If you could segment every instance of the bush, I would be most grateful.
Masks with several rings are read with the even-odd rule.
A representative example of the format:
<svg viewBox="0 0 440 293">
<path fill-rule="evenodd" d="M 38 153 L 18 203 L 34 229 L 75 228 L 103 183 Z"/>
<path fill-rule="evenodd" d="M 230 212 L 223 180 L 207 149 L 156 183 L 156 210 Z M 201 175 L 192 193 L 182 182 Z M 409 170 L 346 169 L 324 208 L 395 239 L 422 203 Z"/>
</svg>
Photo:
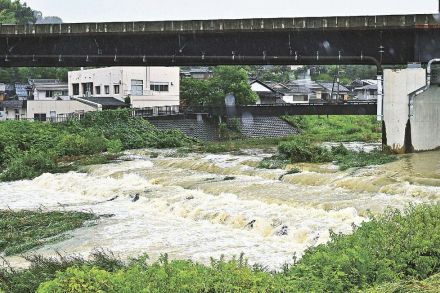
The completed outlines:
<svg viewBox="0 0 440 293">
<path fill-rule="evenodd" d="M 272 156 L 274 157 L 266 158 L 265 158 L 259 162 L 258 167 L 258 168 L 265 169 L 284 169 L 288 162 L 284 159 L 279 157 L 280 156 Z"/>
<path fill-rule="evenodd" d="M 278 147 L 278 150 L 281 156 L 290 159 L 291 163 L 304 162 L 311 162 L 315 163 L 328 162 L 332 162 L 331 153 L 327 149 L 309 141 L 300 137 L 299 138 L 295 138 L 289 141 L 280 143 Z"/>
<path fill-rule="evenodd" d="M 362 226 L 356 229 L 353 235 L 346 236 L 333 234 L 329 243 L 308 250 L 298 264 L 292 267 L 288 274 L 290 279 L 297 283 L 303 291 L 334 292 L 340 292 L 355 291 L 386 282 L 392 282 L 411 279 L 422 280 L 440 272 L 440 205 L 431 205 L 411 206 L 403 212 L 396 210 L 388 210 L 384 215 L 362 224 Z"/>
<path fill-rule="evenodd" d="M 379 165 L 389 163 L 398 160 L 396 156 L 385 153 L 378 150 L 375 150 L 371 152 L 366 152 L 362 151 L 360 152 L 344 150 L 339 147 L 332 150 L 335 156 L 336 162 L 340 170 L 346 170 L 350 168 L 357 167 L 362 167 L 374 165 Z"/>
<path fill-rule="evenodd" d="M 8 161 L 5 167 L 5 169 L 0 175 L 0 181 L 8 181 L 24 179 L 31 179 L 40 175 L 46 172 L 57 171 L 57 164 L 55 158 L 55 154 L 49 150 L 46 152 L 32 149 L 32 150 L 15 154 L 15 156 Z"/>
<path fill-rule="evenodd" d="M 116 154 L 122 151 L 123 150 L 123 146 L 122 142 L 118 139 L 112 139 L 114 140 L 109 140 L 107 144 L 107 150 L 109 153 Z"/>
<path fill-rule="evenodd" d="M 91 155 L 103 152 L 107 149 L 108 140 L 98 133 L 89 130 L 79 134 L 65 134 L 61 136 L 60 141 L 57 147 L 61 155 L 73 156 L 84 155 Z"/>
</svg>

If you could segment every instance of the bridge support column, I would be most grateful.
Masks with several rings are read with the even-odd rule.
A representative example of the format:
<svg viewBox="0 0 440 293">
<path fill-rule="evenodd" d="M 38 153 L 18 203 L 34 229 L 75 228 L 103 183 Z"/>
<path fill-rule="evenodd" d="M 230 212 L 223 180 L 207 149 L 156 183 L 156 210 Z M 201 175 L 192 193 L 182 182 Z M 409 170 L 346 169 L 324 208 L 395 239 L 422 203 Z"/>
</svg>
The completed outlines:
<svg viewBox="0 0 440 293">
<path fill-rule="evenodd" d="M 384 73 L 384 128 L 386 132 L 384 136 L 387 145 L 394 151 L 401 153 L 407 153 L 415 151 L 430 150 L 440 147 L 440 88 L 436 85 L 430 87 L 427 91 L 420 95 L 415 97 L 412 106 L 410 102 L 409 94 L 417 90 L 426 85 L 426 70 L 422 68 L 408 68 L 399 70 L 385 70 Z"/>
</svg>

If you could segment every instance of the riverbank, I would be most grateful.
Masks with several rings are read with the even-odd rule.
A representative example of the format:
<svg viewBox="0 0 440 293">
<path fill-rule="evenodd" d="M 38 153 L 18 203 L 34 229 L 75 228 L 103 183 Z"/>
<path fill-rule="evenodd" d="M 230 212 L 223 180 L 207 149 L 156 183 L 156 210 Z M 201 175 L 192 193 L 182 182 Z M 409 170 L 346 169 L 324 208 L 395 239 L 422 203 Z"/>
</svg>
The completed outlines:
<svg viewBox="0 0 440 293">
<path fill-rule="evenodd" d="M 6 121 L 0 123 L 0 175 L 0 181 L 9 181 L 34 178 L 46 172 L 58 173 L 76 170 L 83 165 L 103 163 L 115 158 L 117 154 L 123 150 L 150 147 L 180 147 L 191 141 L 178 131 L 160 131 L 142 118 L 132 117 L 129 109 L 86 113 L 82 120 L 72 120 L 65 123 L 50 124 L 38 122 L 16 121 Z"/>
<path fill-rule="evenodd" d="M 354 234 L 346 236 L 333 233 L 329 242 L 307 250 L 301 260 L 295 260 L 293 264 L 284 266 L 282 271 L 268 271 L 264 266 L 250 265 L 243 256 L 229 261 L 212 259 L 210 267 L 189 261 L 171 261 L 165 254 L 156 262 L 150 264 L 146 261 L 149 257 L 141 257 L 125 264 L 110 254 L 96 251 L 88 261 L 77 258 L 63 258 L 59 260 L 39 258 L 32 259 L 32 266 L 25 271 L 1 270 L 2 281 L 0 287 L 7 292 L 32 292 L 38 288 L 37 292 L 61 292 L 69 288 L 75 288 L 73 292 L 82 292 L 86 290 L 112 292 L 139 292 L 148 288 L 153 292 L 217 292 L 221 291 L 262 292 L 350 292 L 365 290 L 372 292 L 394 292 L 395 287 L 418 288 L 422 285 L 425 292 L 434 292 L 438 284 L 439 275 L 440 207 L 438 204 L 406 208 L 404 212 L 389 210 L 382 216 L 372 218 L 358 227 L 353 226 Z"/>
</svg>

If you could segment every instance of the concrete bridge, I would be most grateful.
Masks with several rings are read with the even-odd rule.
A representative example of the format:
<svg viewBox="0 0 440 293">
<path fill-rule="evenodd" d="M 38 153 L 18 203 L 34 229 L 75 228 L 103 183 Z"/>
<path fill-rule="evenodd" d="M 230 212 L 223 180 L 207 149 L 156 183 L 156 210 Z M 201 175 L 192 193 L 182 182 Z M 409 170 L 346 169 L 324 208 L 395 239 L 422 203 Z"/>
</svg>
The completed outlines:
<svg viewBox="0 0 440 293">
<path fill-rule="evenodd" d="M 247 64 L 373 64 L 379 66 L 383 64 L 406 64 L 412 62 L 426 63 L 431 59 L 440 55 L 440 24 L 437 17 L 430 15 L 392 15 L 382 16 L 325 17 L 303 18 L 249 19 L 223 20 L 173 21 L 106 23 L 78 23 L 26 25 L 0 25 L 0 66 L 103 66 L 126 65 L 153 65 L 171 66 L 194 65 Z"/>
</svg>

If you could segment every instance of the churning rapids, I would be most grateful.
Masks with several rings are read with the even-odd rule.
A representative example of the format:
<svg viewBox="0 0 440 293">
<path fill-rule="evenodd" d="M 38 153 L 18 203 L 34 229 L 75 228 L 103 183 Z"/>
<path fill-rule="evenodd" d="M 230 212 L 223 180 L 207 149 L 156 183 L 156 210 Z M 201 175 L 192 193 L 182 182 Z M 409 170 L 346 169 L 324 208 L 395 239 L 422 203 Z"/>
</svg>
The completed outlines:
<svg viewBox="0 0 440 293">
<path fill-rule="evenodd" d="M 190 154 L 180 157 L 172 150 L 160 151 L 158 158 L 151 158 L 152 149 L 126 152 L 127 159 L 109 164 L 88 167 L 87 173 L 45 174 L 33 180 L 0 184 L 0 209 L 30 209 L 92 211 L 97 214 L 114 216 L 101 218 L 95 223 L 68 233 L 70 237 L 63 241 L 45 246 L 31 252 L 48 256 L 58 251 L 64 254 L 86 254 L 96 248 L 108 249 L 124 257 L 137 256 L 147 252 L 153 260 L 163 253 L 168 253 L 172 258 L 189 259 L 205 263 L 209 262 L 210 257 L 218 258 L 222 255 L 229 257 L 243 253 L 250 261 L 262 264 L 273 269 L 278 269 L 285 263 L 291 263 L 294 255 L 300 257 L 306 248 L 329 241 L 329 229 L 339 233 L 351 233 L 354 225 L 358 225 L 367 219 L 369 212 L 380 213 L 388 206 L 401 208 L 411 203 L 434 202 L 440 200 L 440 151 L 402 156 L 399 161 L 385 165 L 340 172 L 334 165 L 301 165 L 302 173 L 286 175 L 284 170 L 266 170 L 256 168 L 260 159 L 268 154 L 251 151 L 238 155 Z M 11 264 L 19 266 L 25 262 L 21 257 L 9 257 Z"/>
</svg>

